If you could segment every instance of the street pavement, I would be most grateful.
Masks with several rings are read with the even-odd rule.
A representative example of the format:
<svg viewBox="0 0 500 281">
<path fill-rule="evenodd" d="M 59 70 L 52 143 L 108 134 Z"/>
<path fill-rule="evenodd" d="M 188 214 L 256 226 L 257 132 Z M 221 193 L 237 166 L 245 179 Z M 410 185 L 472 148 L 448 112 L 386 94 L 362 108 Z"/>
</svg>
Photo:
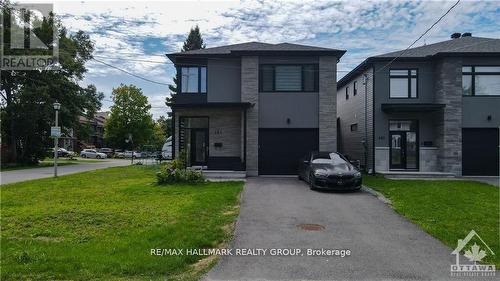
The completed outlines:
<svg viewBox="0 0 500 281">
<path fill-rule="evenodd" d="M 0 184 L 6 184 L 30 180 L 43 178 L 52 177 L 54 173 L 54 167 L 44 167 L 42 168 L 36 168 L 26 169 L 7 171 L 0 171 Z M 77 173 L 86 171 L 106 168 L 110 167 L 123 166 L 130 165 L 130 160 L 122 159 L 107 159 L 103 160 L 100 160 L 101 162 L 90 163 L 81 161 L 79 164 L 60 166 L 58 168 L 58 174 L 59 176 Z"/>
</svg>

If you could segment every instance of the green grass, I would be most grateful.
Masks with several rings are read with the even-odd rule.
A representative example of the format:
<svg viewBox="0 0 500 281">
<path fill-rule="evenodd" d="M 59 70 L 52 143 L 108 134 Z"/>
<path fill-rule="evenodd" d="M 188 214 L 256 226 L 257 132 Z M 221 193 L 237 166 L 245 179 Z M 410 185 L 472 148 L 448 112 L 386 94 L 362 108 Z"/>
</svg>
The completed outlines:
<svg viewBox="0 0 500 281">
<path fill-rule="evenodd" d="M 2 165 L 0 170 L 3 171 L 19 170 L 26 169 L 38 168 L 51 167 L 55 164 L 53 158 L 46 158 L 43 160 L 39 161 L 39 163 L 31 165 L 21 164 L 10 164 Z M 62 166 L 79 164 L 84 163 L 94 163 L 105 162 L 108 160 L 89 159 L 85 159 L 81 158 L 77 159 L 59 158 L 58 161 L 58 166 Z"/>
<path fill-rule="evenodd" d="M 7 171 L 18 170 L 29 169 L 38 168 L 51 167 L 54 165 L 53 161 L 51 162 L 45 161 L 41 161 L 37 164 L 29 165 L 24 164 L 4 165 L 1 166 L 1 171 Z M 69 162 L 59 160 L 58 162 L 58 166 L 62 166 L 78 164 L 78 162 L 77 161 L 73 161 Z"/>
<path fill-rule="evenodd" d="M 396 211 L 418 225 L 425 231 L 438 239 L 453 249 L 457 246 L 457 239 L 463 239 L 473 228 L 496 254 L 496 256 L 489 254 L 483 261 L 487 263 L 494 263 L 500 267 L 499 220 L 499 187 L 472 181 L 446 180 L 391 180 L 378 176 L 364 176 L 364 184 L 380 192 L 392 202 L 392 206 Z"/>
<path fill-rule="evenodd" d="M 243 183 L 237 182 L 205 183 L 197 185 L 180 185 L 158 186 L 155 182 L 156 168 L 140 166 L 111 168 L 48 179 L 42 179 L 1 186 L 1 252 L 1 280 L 50 280 L 54 279 L 81 280 L 97 279 L 106 280 L 155 280 L 160 279 L 177 280 L 195 280 L 213 264 L 215 260 L 196 256 L 150 256 L 151 248 L 194 248 L 215 247 L 228 241 L 232 234 L 231 227 L 239 211 L 239 196 Z"/>
</svg>

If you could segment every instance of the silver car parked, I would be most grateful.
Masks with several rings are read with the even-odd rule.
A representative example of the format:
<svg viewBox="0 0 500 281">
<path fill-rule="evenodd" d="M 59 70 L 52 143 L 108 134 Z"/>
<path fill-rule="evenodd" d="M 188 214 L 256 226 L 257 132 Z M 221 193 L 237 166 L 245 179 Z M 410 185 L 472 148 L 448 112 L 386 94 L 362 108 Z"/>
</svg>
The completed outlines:
<svg viewBox="0 0 500 281">
<path fill-rule="evenodd" d="M 81 151 L 80 156 L 80 157 L 85 158 L 90 158 L 103 159 L 107 158 L 107 155 L 104 153 L 97 152 L 95 149 L 85 149 Z"/>
</svg>

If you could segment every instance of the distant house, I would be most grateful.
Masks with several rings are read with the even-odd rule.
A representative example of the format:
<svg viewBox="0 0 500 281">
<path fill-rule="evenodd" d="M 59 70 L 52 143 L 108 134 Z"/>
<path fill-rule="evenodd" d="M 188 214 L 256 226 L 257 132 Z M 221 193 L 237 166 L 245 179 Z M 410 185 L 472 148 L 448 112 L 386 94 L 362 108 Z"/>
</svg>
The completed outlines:
<svg viewBox="0 0 500 281">
<path fill-rule="evenodd" d="M 72 128 L 65 134 L 63 134 L 59 140 L 59 146 L 68 150 L 75 151 L 79 151 L 83 149 L 90 148 L 100 148 L 104 146 L 104 125 L 109 115 L 109 112 L 97 112 L 94 117 L 90 119 L 83 116 L 79 116 L 79 122 L 88 126 L 90 130 L 88 137 L 77 136 L 79 135 Z"/>
<path fill-rule="evenodd" d="M 215 170 L 236 170 L 245 171 L 248 176 L 267 174 L 296 174 L 299 159 L 312 150 L 336 151 L 336 64 L 346 51 L 335 49 L 285 43 L 271 44 L 256 42 L 245 43 L 170 54 L 166 55 L 177 67 L 178 91 L 170 105 L 172 109 L 174 124 L 173 151 L 174 157 L 184 150 L 187 154 L 188 165 Z"/>
<path fill-rule="evenodd" d="M 500 87 L 500 39 L 472 37 L 470 33 L 456 34 L 450 40 L 375 56 L 368 58 L 339 81 L 337 85 L 337 112 L 339 119 L 339 150 L 353 159 L 360 160 L 365 169 L 383 173 L 425 173 L 438 172 L 451 175 L 467 175 L 498 176 L 499 170 Z"/>
</svg>

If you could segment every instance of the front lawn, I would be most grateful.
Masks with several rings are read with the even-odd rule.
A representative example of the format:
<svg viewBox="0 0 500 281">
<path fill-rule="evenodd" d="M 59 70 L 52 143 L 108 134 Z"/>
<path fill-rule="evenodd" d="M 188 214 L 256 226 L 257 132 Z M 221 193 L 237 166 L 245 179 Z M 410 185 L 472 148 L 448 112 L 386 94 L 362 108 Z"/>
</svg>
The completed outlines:
<svg viewBox="0 0 500 281">
<path fill-rule="evenodd" d="M 30 165 L 22 164 L 3 164 L 0 168 L 1 171 L 6 171 L 17 170 L 37 168 L 50 167 L 54 166 L 54 162 L 53 158 L 46 158 L 42 160 L 35 164 Z M 105 162 L 106 160 L 89 159 L 77 158 L 72 159 L 66 158 L 58 158 L 58 166 L 62 166 L 78 164 L 85 163 L 92 163 Z"/>
<path fill-rule="evenodd" d="M 212 265 L 214 260 L 195 256 L 151 256 L 151 248 L 212 248 L 228 241 L 232 234 L 231 227 L 238 213 L 239 195 L 243 184 L 239 182 L 207 183 L 196 185 L 181 185 L 159 186 L 155 183 L 156 168 L 140 166 L 110 168 L 54 178 L 42 179 L 1 186 L 1 280 L 50 280 L 54 279 L 77 280 L 101 279 L 106 280 L 165 280 L 195 280 Z"/>
<path fill-rule="evenodd" d="M 495 256 L 489 254 L 483 261 L 487 263 L 495 263 L 497 267 L 500 266 L 499 221 L 499 187 L 472 181 L 450 180 L 391 180 L 378 176 L 364 176 L 364 184 L 380 192 L 392 202 L 392 207 L 399 213 L 418 225 L 424 230 L 441 241 L 452 249 L 456 248 L 458 239 L 463 239 L 473 228 L 494 252 Z"/>
</svg>

